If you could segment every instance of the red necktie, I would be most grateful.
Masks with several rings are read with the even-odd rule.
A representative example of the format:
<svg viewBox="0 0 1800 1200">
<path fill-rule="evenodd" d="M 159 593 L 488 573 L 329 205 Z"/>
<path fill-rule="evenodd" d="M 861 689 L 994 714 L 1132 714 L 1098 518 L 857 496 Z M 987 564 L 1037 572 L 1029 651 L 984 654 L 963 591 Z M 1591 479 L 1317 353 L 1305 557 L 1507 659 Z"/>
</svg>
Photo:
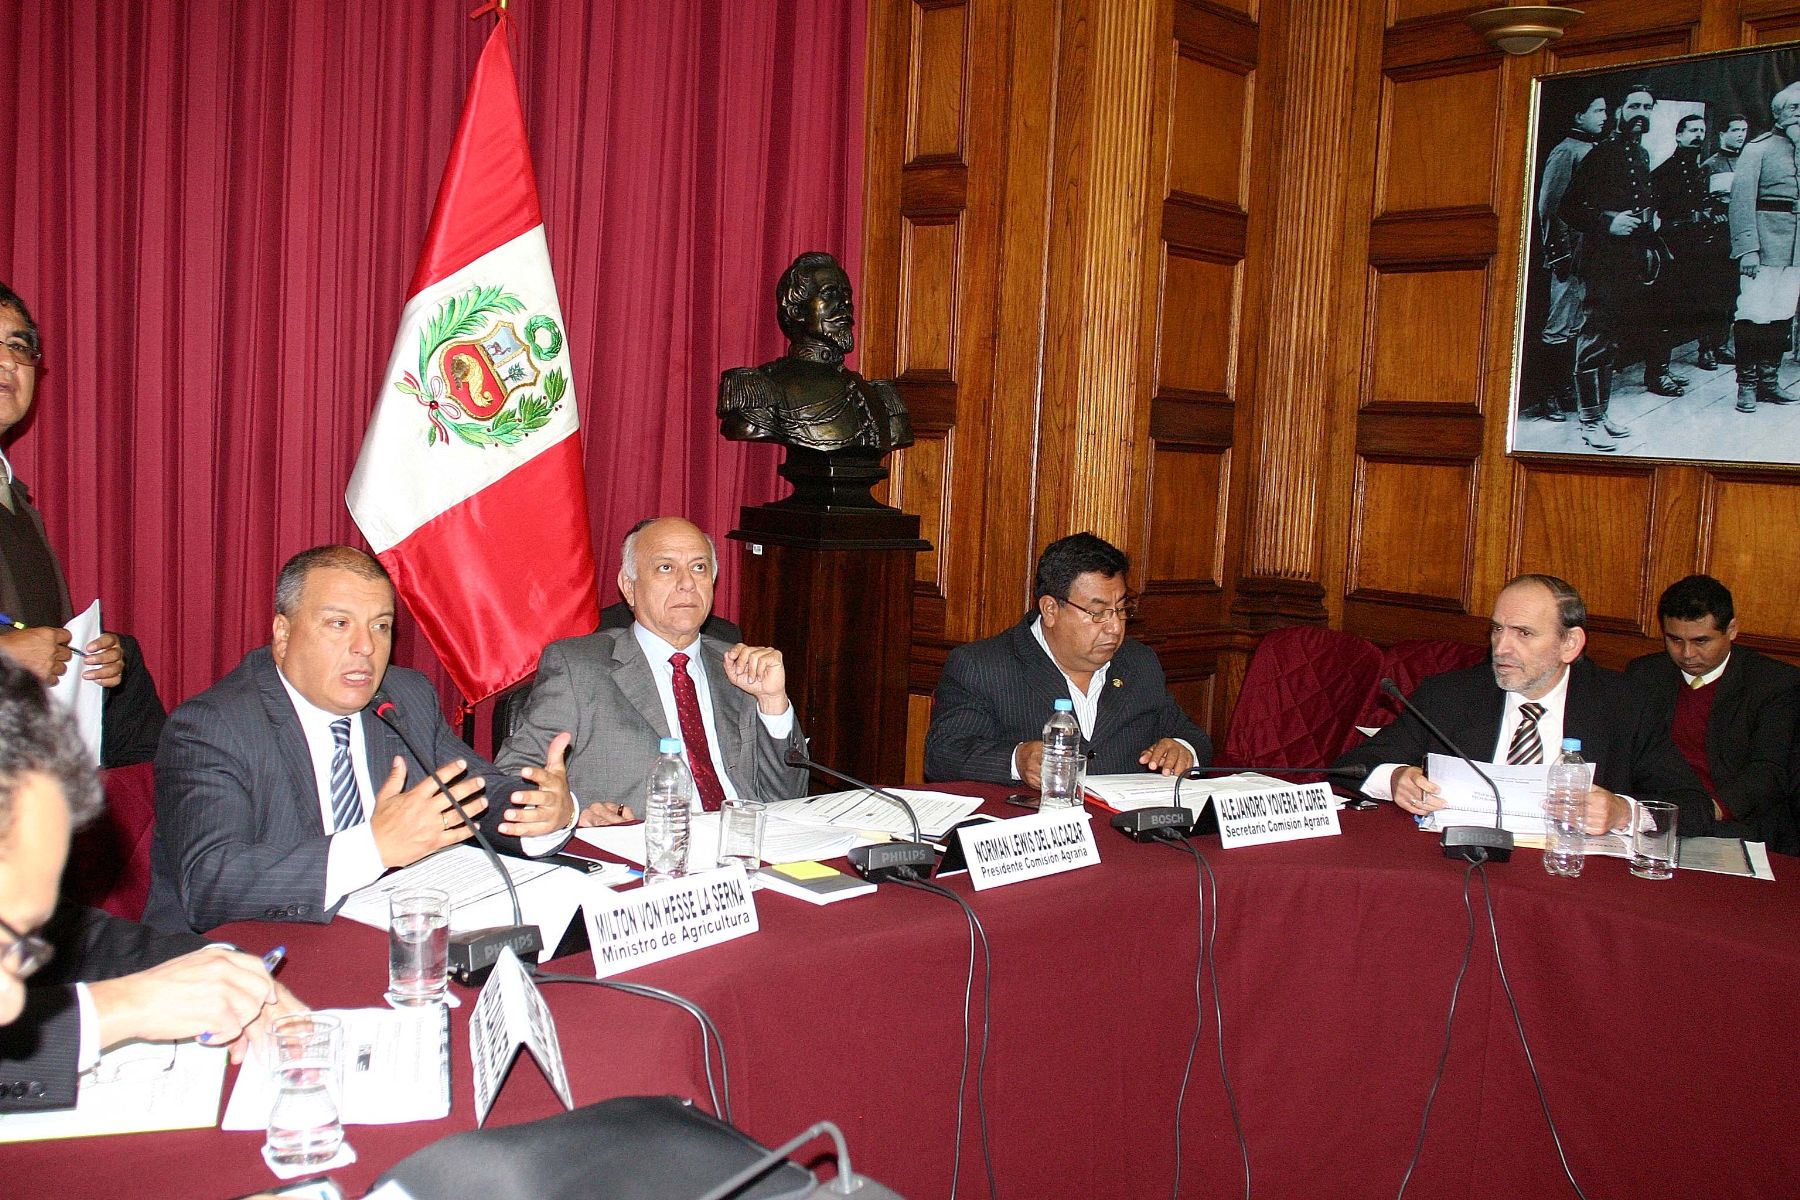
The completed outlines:
<svg viewBox="0 0 1800 1200">
<path fill-rule="evenodd" d="M 677 651 L 669 660 L 673 670 L 673 692 L 688 762 L 704 811 L 719 811 L 725 798 L 721 783 L 713 763 L 695 685 L 686 670 L 689 655 Z"/>
</svg>

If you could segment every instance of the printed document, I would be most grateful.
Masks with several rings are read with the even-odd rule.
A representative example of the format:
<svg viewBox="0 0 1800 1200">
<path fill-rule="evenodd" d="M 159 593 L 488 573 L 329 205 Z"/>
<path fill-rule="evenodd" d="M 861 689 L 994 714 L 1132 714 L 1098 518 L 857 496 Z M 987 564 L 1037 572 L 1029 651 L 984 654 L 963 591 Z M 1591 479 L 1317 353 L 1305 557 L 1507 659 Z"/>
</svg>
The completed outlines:
<svg viewBox="0 0 1800 1200">
<path fill-rule="evenodd" d="M 897 805 L 867 789 L 857 789 L 770 803 L 769 814 L 808 824 L 828 824 L 857 831 L 867 838 L 880 841 L 879 834 L 911 839 L 913 829 L 905 812 Z M 888 790 L 906 800 L 913 809 L 924 837 L 937 837 L 980 807 L 981 799 L 928 790 L 895 788 Z"/>
<path fill-rule="evenodd" d="M 228 1049 L 201 1046 L 196 1042 L 153 1042 L 131 1041 L 105 1052 L 96 1067 L 79 1078 L 76 1107 L 62 1111 L 0 1114 L 0 1143 L 210 1127 L 217 1125 Z"/>
<path fill-rule="evenodd" d="M 880 839 L 860 838 L 856 830 L 788 819 L 782 806 L 796 802 L 786 801 L 769 805 L 761 857 L 767 865 L 843 857 L 852 846 Z M 643 865 L 646 857 L 644 824 L 637 824 L 581 829 L 582 839 L 632 863 Z M 703 811 L 690 816 L 689 864 L 692 871 L 707 869 L 717 863 L 721 814 Z"/>
<path fill-rule="evenodd" d="M 322 1010 L 343 1020 L 343 1077 L 340 1119 L 344 1124 L 377 1125 L 428 1121 L 447 1117 L 451 1107 L 448 1008 L 433 1004 L 410 1009 L 371 1008 Z M 239 1072 L 221 1127 L 228 1131 L 266 1129 L 277 1091 L 265 1046 L 254 1044 Z"/>
<path fill-rule="evenodd" d="M 426 887 L 447 891 L 452 901 L 451 929 L 453 933 L 512 923 L 512 908 L 507 892 L 492 864 L 478 847 L 463 843 L 438 852 L 410 866 L 394 871 L 345 899 L 340 915 L 386 932 L 389 921 L 389 896 L 399 889 Z M 499 855 L 499 860 L 511 877 L 518 894 L 525 923 L 538 925 L 543 935 L 547 954 L 559 944 L 581 902 L 587 878 L 581 871 L 550 862 Z"/>
</svg>

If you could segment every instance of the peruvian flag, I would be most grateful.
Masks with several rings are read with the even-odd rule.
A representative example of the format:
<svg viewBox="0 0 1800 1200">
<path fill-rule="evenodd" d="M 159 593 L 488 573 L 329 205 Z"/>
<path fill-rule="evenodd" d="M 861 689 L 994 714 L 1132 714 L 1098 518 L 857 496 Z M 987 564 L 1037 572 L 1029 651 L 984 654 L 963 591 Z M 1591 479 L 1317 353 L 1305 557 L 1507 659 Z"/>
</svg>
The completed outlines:
<svg viewBox="0 0 1800 1200">
<path fill-rule="evenodd" d="M 598 601 L 569 349 L 548 253 L 508 36 L 508 18 L 503 11 L 476 67 L 380 394 L 346 496 L 348 507 L 467 703 L 473 705 L 529 674 L 549 641 L 592 631 L 598 625 Z"/>
</svg>

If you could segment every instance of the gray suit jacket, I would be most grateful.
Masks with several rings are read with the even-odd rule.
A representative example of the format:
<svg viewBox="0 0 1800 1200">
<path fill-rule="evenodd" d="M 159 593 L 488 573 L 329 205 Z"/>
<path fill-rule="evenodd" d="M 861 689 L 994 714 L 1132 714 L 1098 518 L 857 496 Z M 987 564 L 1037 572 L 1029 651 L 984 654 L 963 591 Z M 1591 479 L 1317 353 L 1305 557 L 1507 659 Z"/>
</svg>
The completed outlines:
<svg viewBox="0 0 1800 1200">
<path fill-rule="evenodd" d="M 241 919 L 328 923 L 335 909 L 326 907 L 325 882 L 329 837 L 324 829 L 316 778 L 303 731 L 267 647 L 255 649 L 219 683 L 179 707 L 165 725 L 156 760 L 157 815 L 151 855 L 152 876 L 144 921 L 155 928 L 206 930 Z M 460 757 L 492 784 L 501 776 L 444 725 L 435 688 L 419 673 L 390 666 L 382 684 L 399 711 L 396 720 L 429 758 L 428 769 Z M 426 777 L 396 734 L 370 712 L 361 713 L 369 778 L 378 789 L 396 755 L 406 760 L 408 788 Z M 497 832 L 503 806 L 494 806 L 477 819 L 498 851 L 519 854 L 519 841 Z"/>
<path fill-rule="evenodd" d="M 1003 783 L 1011 781 L 1012 756 L 1018 743 L 1038 740 L 1058 698 L 1068 698 L 1068 682 L 1031 633 L 1035 612 L 1001 634 L 952 649 L 939 680 L 925 746 L 925 776 L 931 780 L 970 780 Z M 1097 707 L 1093 735 L 1087 745 L 1090 774 L 1115 774 L 1142 771 L 1138 756 L 1163 737 L 1179 738 L 1193 745 L 1201 766 L 1211 762 L 1211 741 L 1171 696 L 1156 654 L 1142 643 L 1127 637 L 1114 656 Z"/>
<path fill-rule="evenodd" d="M 659 738 L 680 735 L 669 728 L 648 661 L 631 628 L 609 629 L 552 643 L 543 651 L 526 713 L 495 759 L 504 771 L 543 762 L 550 742 L 561 731 L 571 732 L 573 739 L 568 759 L 569 786 L 580 806 L 600 801 L 630 805 L 641 817 L 645 789 Z M 785 743 L 769 736 L 758 715 L 755 699 L 728 682 L 723 664 L 727 644 L 702 636 L 697 644 L 704 661 L 719 743 L 713 747 L 714 765 L 728 775 L 740 796 L 769 800 L 797 797 L 806 793 L 806 772 L 786 764 L 787 750 L 805 747 L 798 719 Z"/>
</svg>

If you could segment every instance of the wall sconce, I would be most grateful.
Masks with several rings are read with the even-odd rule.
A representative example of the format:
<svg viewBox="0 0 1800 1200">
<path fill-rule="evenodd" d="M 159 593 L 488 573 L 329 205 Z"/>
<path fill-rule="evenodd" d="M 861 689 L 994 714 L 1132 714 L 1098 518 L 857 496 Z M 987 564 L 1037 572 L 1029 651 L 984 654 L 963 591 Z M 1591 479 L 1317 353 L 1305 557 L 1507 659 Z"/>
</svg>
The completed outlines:
<svg viewBox="0 0 1800 1200">
<path fill-rule="evenodd" d="M 1493 8 L 1471 14 L 1466 18 L 1469 25 L 1495 48 L 1512 55 L 1530 54 L 1557 38 L 1582 15 L 1582 9 L 1547 4 Z"/>
</svg>

